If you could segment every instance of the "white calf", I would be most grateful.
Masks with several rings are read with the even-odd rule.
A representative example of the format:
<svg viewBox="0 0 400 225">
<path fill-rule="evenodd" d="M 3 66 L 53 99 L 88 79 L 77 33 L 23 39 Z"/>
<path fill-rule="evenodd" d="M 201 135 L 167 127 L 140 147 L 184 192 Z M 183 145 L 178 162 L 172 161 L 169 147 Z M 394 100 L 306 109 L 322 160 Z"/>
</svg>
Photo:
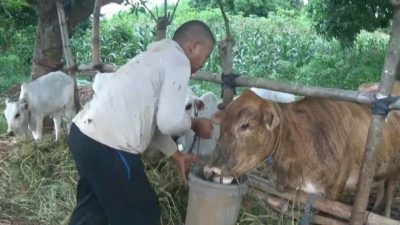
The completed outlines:
<svg viewBox="0 0 400 225">
<path fill-rule="evenodd" d="M 184 152 L 190 152 L 202 156 L 210 156 L 215 148 L 219 134 L 219 126 L 214 124 L 214 127 L 211 139 L 205 139 L 197 137 L 193 131 L 191 130 L 186 131 L 182 137 L 177 141 L 182 144 Z M 214 112 L 218 111 L 218 105 L 220 101 L 215 94 L 211 92 L 207 92 L 199 98 L 193 95 L 189 94 L 186 103 L 186 112 L 193 117 L 200 117 L 211 118 Z"/>
<path fill-rule="evenodd" d="M 32 133 L 34 139 L 39 141 L 42 137 L 43 127 L 43 118 L 48 115 L 54 120 L 55 138 L 56 142 L 60 136 L 62 117 L 66 118 L 68 122 L 67 126 L 69 131 L 72 119 L 75 114 L 74 107 L 74 82 L 72 78 L 66 74 L 60 71 L 56 71 L 47 74 L 31 82 L 22 84 L 19 101 L 15 102 L 6 102 L 7 107 L 4 113 L 7 121 L 9 133 L 14 133 L 25 130 L 27 126 Z"/>
</svg>

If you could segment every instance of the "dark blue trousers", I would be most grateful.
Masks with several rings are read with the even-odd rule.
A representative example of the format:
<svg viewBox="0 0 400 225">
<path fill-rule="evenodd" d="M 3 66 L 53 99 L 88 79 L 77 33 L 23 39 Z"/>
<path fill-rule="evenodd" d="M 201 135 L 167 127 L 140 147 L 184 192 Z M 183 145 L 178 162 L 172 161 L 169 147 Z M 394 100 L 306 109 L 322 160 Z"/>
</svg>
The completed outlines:
<svg viewBox="0 0 400 225">
<path fill-rule="evenodd" d="M 111 148 L 98 142 L 83 134 L 74 123 L 71 128 L 68 140 L 69 148 L 75 161 L 78 172 L 80 177 L 77 188 L 77 203 L 69 222 L 70 225 L 160 225 L 160 209 L 157 197 L 145 173 L 143 164 L 139 154 L 132 154 Z"/>
</svg>

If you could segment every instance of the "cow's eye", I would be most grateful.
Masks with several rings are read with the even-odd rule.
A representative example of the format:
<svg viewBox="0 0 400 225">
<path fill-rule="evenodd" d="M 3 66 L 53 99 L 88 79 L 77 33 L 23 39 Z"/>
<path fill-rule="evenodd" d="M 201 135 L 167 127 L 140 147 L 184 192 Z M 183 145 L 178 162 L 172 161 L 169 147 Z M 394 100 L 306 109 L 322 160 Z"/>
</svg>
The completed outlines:
<svg viewBox="0 0 400 225">
<path fill-rule="evenodd" d="M 20 113 L 18 113 L 15 115 L 15 119 L 17 119 L 20 115 Z"/>
<path fill-rule="evenodd" d="M 185 106 L 185 110 L 190 110 L 192 108 L 192 104 L 190 103 L 189 103 Z"/>
<path fill-rule="evenodd" d="M 242 124 L 240 128 L 242 129 L 240 130 L 245 130 L 249 129 L 250 125 L 249 123 L 245 123 L 243 124 Z"/>
</svg>

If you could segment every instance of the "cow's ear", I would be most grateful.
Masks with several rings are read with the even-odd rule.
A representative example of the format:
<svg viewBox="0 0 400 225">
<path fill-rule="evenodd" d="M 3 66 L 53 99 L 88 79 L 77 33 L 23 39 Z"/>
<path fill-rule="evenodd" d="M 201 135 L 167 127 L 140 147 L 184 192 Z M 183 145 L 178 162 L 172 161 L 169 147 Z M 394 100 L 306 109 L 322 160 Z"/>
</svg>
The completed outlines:
<svg viewBox="0 0 400 225">
<path fill-rule="evenodd" d="M 267 107 L 264 107 L 263 112 L 263 118 L 266 125 L 266 128 L 271 131 L 273 130 L 279 125 L 280 121 L 279 117 L 276 112 L 273 111 Z"/>
<path fill-rule="evenodd" d="M 279 125 L 280 121 L 279 117 L 277 115 L 271 114 L 272 116 L 272 121 L 266 124 L 267 129 L 272 131 L 273 130 Z"/>
<path fill-rule="evenodd" d="M 21 99 L 20 102 L 20 108 L 23 110 L 28 110 L 29 106 L 29 105 L 26 99 Z"/>
<path fill-rule="evenodd" d="M 223 110 L 219 110 L 213 114 L 211 118 L 211 119 L 214 124 L 218 124 L 218 126 L 221 122 L 221 121 L 223 114 L 224 111 Z"/>
</svg>

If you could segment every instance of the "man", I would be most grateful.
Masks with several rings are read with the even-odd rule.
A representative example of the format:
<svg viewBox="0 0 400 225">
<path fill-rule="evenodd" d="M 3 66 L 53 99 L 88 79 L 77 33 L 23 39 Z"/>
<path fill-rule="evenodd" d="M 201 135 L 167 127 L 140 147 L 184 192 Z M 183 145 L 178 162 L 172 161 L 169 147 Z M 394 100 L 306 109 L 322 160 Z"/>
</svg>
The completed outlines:
<svg viewBox="0 0 400 225">
<path fill-rule="evenodd" d="M 206 24 L 197 20 L 187 22 L 177 29 L 172 40 L 165 39 L 150 45 L 146 51 L 132 59 L 115 73 L 94 97 L 74 119 L 69 136 L 69 147 L 76 164 L 80 177 L 77 189 L 77 203 L 70 220 L 70 225 L 84 224 L 107 225 L 160 225 L 160 210 L 157 197 L 146 176 L 140 155 L 150 143 L 158 148 L 178 165 L 182 180 L 186 183 L 189 166 L 196 158 L 192 155 L 177 151 L 177 146 L 170 135 L 179 135 L 191 128 L 202 138 L 211 138 L 212 126 L 210 120 L 203 118 L 190 118 L 185 112 L 185 100 L 189 84 L 190 75 L 200 68 L 211 53 L 215 42 L 214 36 Z"/>
</svg>

